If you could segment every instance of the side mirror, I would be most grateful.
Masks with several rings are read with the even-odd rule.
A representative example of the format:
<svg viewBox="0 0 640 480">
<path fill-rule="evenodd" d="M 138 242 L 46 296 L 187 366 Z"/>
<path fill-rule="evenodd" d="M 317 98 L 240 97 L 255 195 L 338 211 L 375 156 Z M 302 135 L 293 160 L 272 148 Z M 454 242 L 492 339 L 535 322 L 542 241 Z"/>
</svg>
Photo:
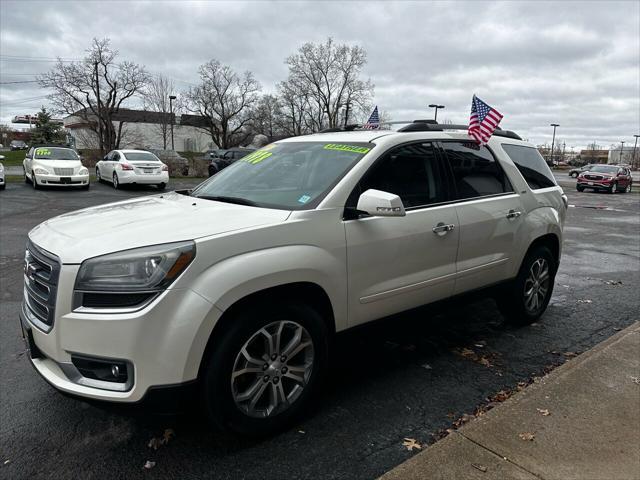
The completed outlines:
<svg viewBox="0 0 640 480">
<path fill-rule="evenodd" d="M 398 195 L 373 189 L 369 189 L 360 195 L 357 205 L 357 210 L 365 212 L 372 216 L 395 217 L 401 217 L 406 215 L 402 201 Z"/>
<path fill-rule="evenodd" d="M 107 161 L 108 159 L 106 154 L 102 159 L 102 160 Z"/>
</svg>

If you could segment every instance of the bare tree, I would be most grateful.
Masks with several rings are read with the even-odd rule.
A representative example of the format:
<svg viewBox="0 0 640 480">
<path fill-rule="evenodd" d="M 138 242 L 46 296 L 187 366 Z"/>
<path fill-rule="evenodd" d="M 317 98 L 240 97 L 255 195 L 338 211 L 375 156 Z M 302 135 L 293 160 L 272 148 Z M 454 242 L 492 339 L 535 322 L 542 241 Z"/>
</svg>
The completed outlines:
<svg viewBox="0 0 640 480">
<path fill-rule="evenodd" d="M 206 125 L 202 127 L 210 134 L 213 141 L 221 148 L 229 148 L 245 141 L 251 134 L 249 127 L 253 119 L 254 106 L 258 100 L 258 94 L 261 88 L 259 83 L 250 71 L 239 75 L 228 66 L 222 64 L 215 59 L 199 67 L 200 84 L 190 89 L 187 95 L 189 110 L 204 117 Z"/>
<path fill-rule="evenodd" d="M 53 93 L 48 97 L 60 113 L 79 116 L 98 137 L 98 146 L 102 153 L 120 146 L 124 122 L 115 123 L 114 118 L 126 102 L 141 92 L 148 82 L 149 77 L 143 66 L 126 61 L 119 63 L 114 62 L 119 53 L 110 48 L 110 39 L 99 40 L 94 38 L 91 46 L 87 51 L 87 55 L 82 61 L 67 63 L 59 60 L 53 70 L 38 77 L 39 85 L 44 88 L 52 89 Z"/>
<path fill-rule="evenodd" d="M 162 113 L 158 117 L 158 123 L 154 125 L 163 142 L 163 149 L 166 150 L 169 141 L 172 122 L 172 118 L 181 108 L 181 95 L 172 103 L 169 97 L 176 94 L 176 90 L 174 82 L 166 77 L 159 75 L 152 78 L 149 82 L 143 93 L 144 108 L 147 110 Z"/>
<path fill-rule="evenodd" d="M 254 112 L 253 129 L 255 133 L 266 135 L 271 140 L 275 137 L 281 135 L 280 126 L 280 119 L 282 115 L 280 101 L 277 96 L 269 94 L 265 94 L 258 101 Z"/>
<path fill-rule="evenodd" d="M 349 46 L 345 44 L 336 44 L 331 37 L 324 44 L 305 43 L 296 54 L 289 56 L 286 61 L 289 68 L 289 76 L 286 83 L 297 93 L 308 95 L 309 103 L 312 107 L 312 112 L 316 108 L 320 111 L 307 118 L 314 124 L 326 125 L 331 128 L 338 126 L 341 109 L 348 106 L 350 110 L 355 112 L 370 104 L 374 86 L 369 80 L 364 81 L 360 77 L 362 69 L 367 62 L 365 50 L 358 46 Z"/>
</svg>

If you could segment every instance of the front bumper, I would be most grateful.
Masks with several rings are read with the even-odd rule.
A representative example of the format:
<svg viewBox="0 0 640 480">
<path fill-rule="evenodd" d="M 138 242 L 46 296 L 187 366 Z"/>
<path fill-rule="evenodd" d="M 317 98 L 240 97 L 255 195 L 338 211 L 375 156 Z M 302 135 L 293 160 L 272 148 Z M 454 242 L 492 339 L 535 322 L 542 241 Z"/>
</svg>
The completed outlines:
<svg viewBox="0 0 640 480">
<path fill-rule="evenodd" d="M 579 180 L 577 183 L 578 188 L 579 187 L 597 189 L 604 189 L 608 190 L 611 188 L 612 182 L 610 181 L 605 182 L 596 180 Z"/>
<path fill-rule="evenodd" d="M 34 173 L 38 184 L 42 185 L 53 186 L 84 186 L 89 184 L 90 179 L 89 174 L 83 175 L 62 176 L 50 174 L 47 175 Z"/>
<path fill-rule="evenodd" d="M 67 394 L 93 400 L 123 403 L 137 403 L 143 400 L 148 393 L 180 386 L 197 380 L 201 360 L 210 334 L 221 313 L 216 307 L 189 289 L 167 290 L 142 310 L 125 314 L 113 314 L 73 312 L 71 308 L 71 294 L 78 266 L 66 265 L 60 271 L 55 318 L 52 328 L 47 334 L 29 321 L 29 314 L 23 310 L 20 314 L 20 322 L 31 354 L 30 360 L 37 372 L 53 387 Z M 112 387 L 120 390 L 109 389 L 109 385 L 97 384 L 82 376 L 72 361 L 72 355 L 101 359 L 116 359 L 131 366 L 130 383 L 123 389 L 121 384 L 112 383 Z"/>
</svg>

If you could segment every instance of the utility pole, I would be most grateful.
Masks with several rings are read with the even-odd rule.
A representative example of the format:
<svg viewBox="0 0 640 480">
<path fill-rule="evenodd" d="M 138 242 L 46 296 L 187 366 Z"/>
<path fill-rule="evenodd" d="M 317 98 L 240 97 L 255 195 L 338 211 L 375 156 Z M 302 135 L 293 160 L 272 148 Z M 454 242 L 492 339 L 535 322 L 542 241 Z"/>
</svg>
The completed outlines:
<svg viewBox="0 0 640 480">
<path fill-rule="evenodd" d="M 621 141 L 621 146 L 620 150 L 619 161 L 618 163 L 622 163 L 623 157 L 623 150 L 625 141 Z"/>
<path fill-rule="evenodd" d="M 170 103 L 170 107 L 171 127 L 171 144 L 172 150 L 175 150 L 174 145 L 174 118 L 173 113 L 172 102 L 177 98 L 174 94 L 169 96 Z"/>
<path fill-rule="evenodd" d="M 566 142 L 563 141 L 562 147 L 563 145 L 561 161 L 565 162 L 565 156 Z"/>
<path fill-rule="evenodd" d="M 444 105 L 432 104 L 430 104 L 429 107 L 431 108 L 435 108 L 434 121 L 438 122 L 437 121 L 437 115 L 438 109 L 444 109 L 445 107 Z"/>
<path fill-rule="evenodd" d="M 635 161 L 636 157 L 636 154 L 638 139 L 640 136 L 640 135 L 635 134 L 637 135 L 634 135 L 635 139 L 633 154 L 632 159 L 632 168 L 637 168 L 636 165 Z"/>
<path fill-rule="evenodd" d="M 551 152 L 551 166 L 553 166 L 554 154 L 555 138 L 556 132 L 556 128 L 561 125 L 553 123 L 549 125 L 553 127 L 553 134 Z"/>
<path fill-rule="evenodd" d="M 102 156 L 104 153 L 103 130 L 102 129 L 101 106 L 100 91 L 98 71 L 98 62 L 94 60 L 94 65 L 96 84 L 97 107 L 97 111 L 99 131 L 99 141 L 100 155 Z"/>
</svg>

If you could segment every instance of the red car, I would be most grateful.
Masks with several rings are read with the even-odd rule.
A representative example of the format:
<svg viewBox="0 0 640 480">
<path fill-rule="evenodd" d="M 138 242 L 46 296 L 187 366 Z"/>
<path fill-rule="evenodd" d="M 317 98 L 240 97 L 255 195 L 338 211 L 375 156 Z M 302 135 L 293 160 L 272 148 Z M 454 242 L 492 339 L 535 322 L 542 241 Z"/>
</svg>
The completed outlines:
<svg viewBox="0 0 640 480">
<path fill-rule="evenodd" d="M 595 165 L 589 170 L 579 174 L 576 187 L 579 192 L 581 192 L 588 188 L 596 190 L 603 190 L 612 193 L 620 192 L 627 193 L 631 191 L 633 181 L 630 170 L 626 166 L 614 165 L 606 165 Z"/>
</svg>

